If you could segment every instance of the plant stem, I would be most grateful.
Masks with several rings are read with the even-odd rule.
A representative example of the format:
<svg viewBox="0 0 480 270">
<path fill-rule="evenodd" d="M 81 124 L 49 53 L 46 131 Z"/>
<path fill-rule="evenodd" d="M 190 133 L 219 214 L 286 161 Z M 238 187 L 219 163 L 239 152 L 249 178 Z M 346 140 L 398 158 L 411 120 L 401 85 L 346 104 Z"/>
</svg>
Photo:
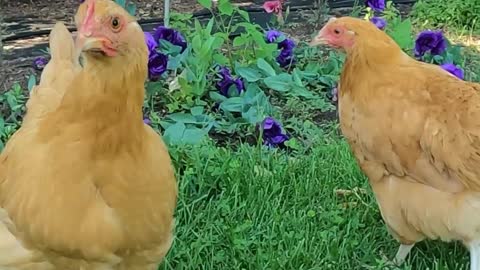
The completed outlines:
<svg viewBox="0 0 480 270">
<path fill-rule="evenodd" d="M 228 57 L 230 61 L 230 63 L 232 66 L 234 62 L 233 60 L 233 56 L 231 51 L 233 46 L 233 45 L 230 40 L 229 35 L 230 37 L 230 25 L 227 27 L 224 20 L 222 16 L 222 14 L 221 14 L 216 18 L 219 18 L 222 26 L 223 27 L 223 31 L 227 36 L 226 42 L 227 48 Z"/>
<path fill-rule="evenodd" d="M 164 25 L 165 27 L 169 27 L 170 13 L 170 0 L 164 0 Z"/>
</svg>

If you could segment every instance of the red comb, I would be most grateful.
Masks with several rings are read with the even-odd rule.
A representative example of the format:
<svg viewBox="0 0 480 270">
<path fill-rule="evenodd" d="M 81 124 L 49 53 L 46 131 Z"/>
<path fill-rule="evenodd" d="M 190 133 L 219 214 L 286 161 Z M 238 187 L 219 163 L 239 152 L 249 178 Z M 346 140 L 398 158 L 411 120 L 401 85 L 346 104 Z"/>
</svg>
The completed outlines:
<svg viewBox="0 0 480 270">
<path fill-rule="evenodd" d="M 93 23 L 92 20 L 94 16 L 95 8 L 95 1 L 88 1 L 87 4 L 87 9 L 86 14 L 84 20 L 82 24 L 83 31 L 89 31 L 91 28 Z"/>
</svg>

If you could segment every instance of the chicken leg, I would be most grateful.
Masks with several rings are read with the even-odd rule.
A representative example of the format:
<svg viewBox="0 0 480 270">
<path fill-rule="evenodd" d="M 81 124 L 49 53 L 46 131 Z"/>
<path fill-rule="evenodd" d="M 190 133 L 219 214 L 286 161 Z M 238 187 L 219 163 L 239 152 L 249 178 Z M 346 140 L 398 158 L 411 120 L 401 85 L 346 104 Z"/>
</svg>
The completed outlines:
<svg viewBox="0 0 480 270">
<path fill-rule="evenodd" d="M 408 245 L 402 244 L 401 244 L 396 254 L 394 259 L 394 263 L 398 266 L 400 266 L 405 260 L 405 259 L 410 252 L 412 248 L 413 248 L 415 244 Z"/>
<path fill-rule="evenodd" d="M 474 242 L 469 245 L 470 255 L 470 270 L 480 270 L 480 242 Z"/>
</svg>

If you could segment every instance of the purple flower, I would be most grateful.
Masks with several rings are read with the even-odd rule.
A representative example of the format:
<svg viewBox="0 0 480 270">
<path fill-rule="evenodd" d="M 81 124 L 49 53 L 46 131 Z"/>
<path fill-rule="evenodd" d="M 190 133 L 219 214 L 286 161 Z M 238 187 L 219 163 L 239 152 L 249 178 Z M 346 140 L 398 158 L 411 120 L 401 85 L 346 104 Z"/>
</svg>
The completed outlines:
<svg viewBox="0 0 480 270">
<path fill-rule="evenodd" d="M 386 20 L 384 18 L 380 17 L 372 17 L 370 20 L 372 23 L 376 25 L 376 27 L 380 29 L 380 30 L 384 30 L 387 24 Z"/>
<path fill-rule="evenodd" d="M 281 124 L 271 117 L 266 117 L 262 123 L 261 127 L 263 131 L 263 140 L 266 145 L 274 147 L 275 146 L 283 146 L 283 145 L 285 141 L 289 140 L 289 136 L 283 133 L 282 129 Z"/>
<path fill-rule="evenodd" d="M 278 42 L 277 46 L 280 51 L 280 52 L 276 59 L 280 66 L 282 67 L 286 67 L 294 63 L 294 58 L 293 60 L 294 53 L 293 51 L 295 47 L 296 46 L 294 41 L 290 39 L 286 38 L 279 42 Z M 282 32 L 275 30 L 270 30 L 265 33 L 265 38 L 268 43 L 273 43 L 277 41 L 279 37 L 280 37 L 284 34 Z"/>
<path fill-rule="evenodd" d="M 373 10 L 378 11 L 383 11 L 385 8 L 385 0 L 366 0 L 365 4 Z"/>
<path fill-rule="evenodd" d="M 155 39 L 152 34 L 148 32 L 144 32 L 146 43 L 149 52 L 149 56 L 153 56 L 153 55 L 156 51 L 157 46 L 158 48 L 158 43 Z"/>
<path fill-rule="evenodd" d="M 415 43 L 415 47 L 414 52 L 416 57 L 422 57 L 426 52 L 430 51 L 431 54 L 436 55 L 442 54 L 446 50 L 447 44 L 442 32 L 443 31 L 435 31 L 427 30 L 420 33 L 417 37 Z"/>
<path fill-rule="evenodd" d="M 270 30 L 266 32 L 265 37 L 265 38 L 268 43 L 272 43 L 276 41 L 282 34 L 280 31 L 274 30 Z"/>
<path fill-rule="evenodd" d="M 464 73 L 463 69 L 457 66 L 452 63 L 447 63 L 442 65 L 441 64 L 441 69 L 442 68 L 450 73 L 454 75 L 458 78 L 463 80 L 464 78 Z"/>
<path fill-rule="evenodd" d="M 289 65 L 294 63 L 293 54 L 293 49 L 295 48 L 295 44 L 293 40 L 287 38 L 282 41 L 282 42 L 278 43 L 278 47 L 281 51 L 279 55 L 278 55 L 276 59 L 280 66 L 283 67 L 289 66 Z"/>
<path fill-rule="evenodd" d="M 293 49 L 295 48 L 295 42 L 293 40 L 289 39 L 284 39 L 282 42 L 278 43 L 278 48 L 281 49 L 286 52 L 291 53 L 293 53 Z"/>
<path fill-rule="evenodd" d="M 230 87 L 234 84 L 239 94 L 244 90 L 244 86 L 243 82 L 240 78 L 234 79 L 233 78 L 231 74 L 229 69 L 226 67 L 221 67 L 220 72 L 219 70 L 219 75 L 222 79 L 218 82 L 217 82 L 216 86 L 220 93 L 221 94 L 227 97 L 228 97 Z"/>
<path fill-rule="evenodd" d="M 184 37 L 177 31 L 173 29 L 162 26 L 159 26 L 155 31 L 153 35 L 156 41 L 162 39 L 167 41 L 174 45 L 179 46 L 182 48 L 181 52 L 182 52 L 186 49 L 187 45 L 187 44 Z"/>
<path fill-rule="evenodd" d="M 168 61 L 168 56 L 164 54 L 156 52 L 155 52 L 149 57 L 148 68 L 149 74 L 149 79 L 153 81 L 157 80 L 167 69 Z"/>
<path fill-rule="evenodd" d="M 144 123 L 148 125 L 152 124 L 151 123 L 151 120 L 147 117 L 146 116 L 143 120 Z"/>
<path fill-rule="evenodd" d="M 38 70 L 43 70 L 46 65 L 47 65 L 48 61 L 45 57 L 41 56 L 36 58 L 35 59 L 33 63 L 34 68 Z"/>
</svg>

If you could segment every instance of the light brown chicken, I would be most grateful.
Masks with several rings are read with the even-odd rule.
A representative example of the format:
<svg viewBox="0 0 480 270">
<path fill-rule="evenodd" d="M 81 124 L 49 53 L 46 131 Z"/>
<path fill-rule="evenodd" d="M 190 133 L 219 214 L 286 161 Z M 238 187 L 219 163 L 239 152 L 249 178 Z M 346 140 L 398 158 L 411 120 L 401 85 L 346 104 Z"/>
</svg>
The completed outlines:
<svg viewBox="0 0 480 270">
<path fill-rule="evenodd" d="M 0 156 L 0 259 L 0 269 L 29 270 L 55 269 L 60 270 L 141 270 L 156 269 L 172 244 L 177 190 L 173 167 L 166 147 L 159 135 L 142 121 L 142 111 L 148 56 L 143 31 L 133 17 L 111 0 L 87 0 L 80 7 L 76 17 L 78 36 L 75 42 L 63 24 L 57 24 L 50 35 L 51 59 L 42 75 L 40 84 L 35 87 L 28 102 L 24 123 L 7 144 Z"/>
<path fill-rule="evenodd" d="M 347 17 L 331 19 L 312 41 L 311 45 L 325 44 L 345 50 L 347 57 L 341 76 L 339 92 L 339 113 L 342 132 L 347 139 L 360 167 L 367 176 L 374 192 L 384 220 L 390 232 L 401 244 L 395 259 L 397 263 L 402 263 L 415 243 L 427 238 L 449 241 L 460 240 L 470 249 L 471 269 L 480 270 L 480 84 L 460 80 L 437 66 L 417 61 L 403 52 L 389 36 L 368 21 Z"/>
</svg>

